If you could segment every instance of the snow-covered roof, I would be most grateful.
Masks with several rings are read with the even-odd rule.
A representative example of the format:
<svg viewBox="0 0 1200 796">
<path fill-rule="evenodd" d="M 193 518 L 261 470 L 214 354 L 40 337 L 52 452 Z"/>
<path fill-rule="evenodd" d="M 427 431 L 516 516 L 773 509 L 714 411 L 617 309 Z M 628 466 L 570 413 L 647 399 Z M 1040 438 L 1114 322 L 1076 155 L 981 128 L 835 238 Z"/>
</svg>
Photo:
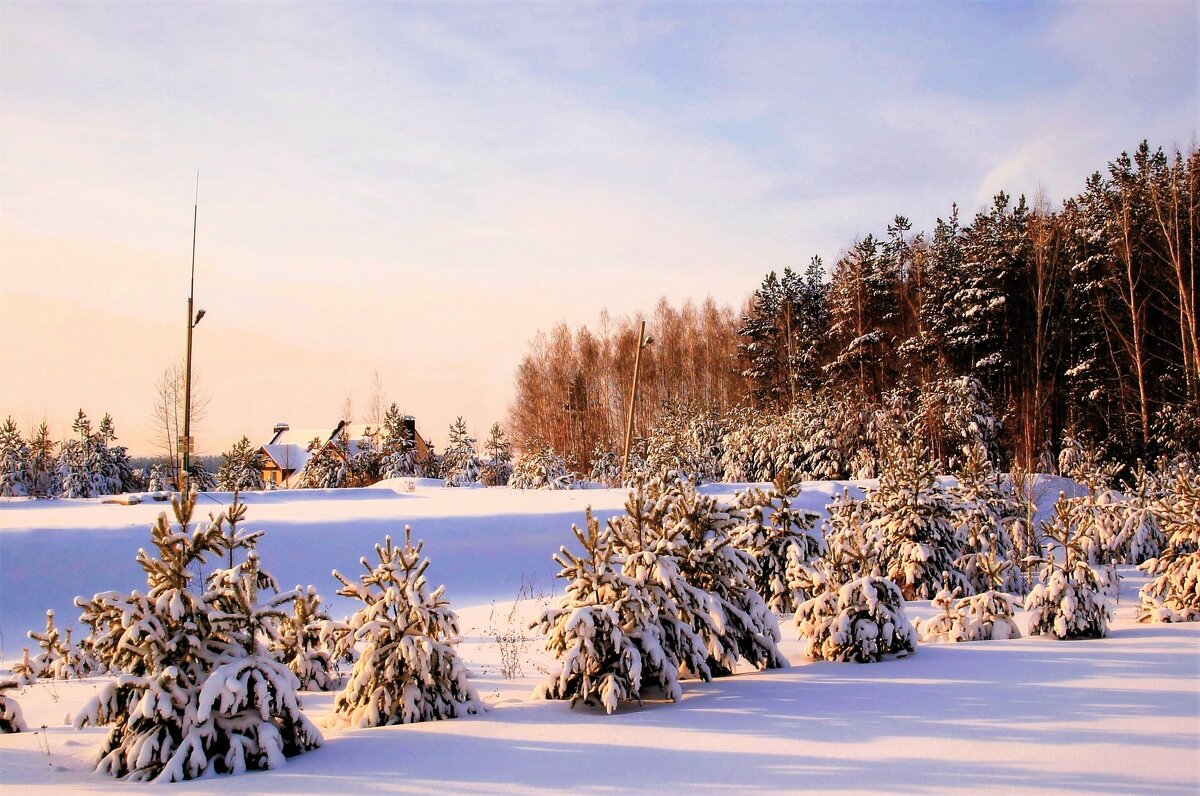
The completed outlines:
<svg viewBox="0 0 1200 796">
<path fill-rule="evenodd" d="M 270 457 L 281 470 L 301 470 L 310 457 L 307 444 L 291 443 L 270 443 L 262 446 L 263 451 Z M 308 439 L 311 443 L 312 436 Z"/>
<path fill-rule="evenodd" d="M 271 440 L 271 444 L 292 444 L 301 445 L 307 448 L 314 439 L 318 439 L 323 443 L 331 441 L 338 432 L 339 425 L 329 427 L 300 429 L 287 429 L 280 432 Z M 369 431 L 371 435 L 378 435 L 378 427 L 367 424 L 345 424 L 344 429 L 352 442 L 367 437 Z"/>
<path fill-rule="evenodd" d="M 281 431 L 271 440 L 271 444 L 282 445 L 300 445 L 306 448 L 314 439 L 318 439 L 323 443 L 328 441 L 334 435 L 335 427 L 324 427 L 326 428 L 290 429 Z"/>
</svg>

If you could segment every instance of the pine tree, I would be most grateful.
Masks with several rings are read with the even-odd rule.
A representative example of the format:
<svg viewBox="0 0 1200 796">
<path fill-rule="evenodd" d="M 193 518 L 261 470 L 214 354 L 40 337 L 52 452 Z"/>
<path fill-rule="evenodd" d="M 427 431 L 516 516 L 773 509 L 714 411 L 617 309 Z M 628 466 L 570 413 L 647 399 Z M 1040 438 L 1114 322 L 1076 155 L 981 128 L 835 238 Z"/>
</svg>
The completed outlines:
<svg viewBox="0 0 1200 796">
<path fill-rule="evenodd" d="M 1156 576 L 1139 591 L 1138 621 L 1165 622 L 1200 621 L 1200 480 L 1193 465 L 1185 461 L 1174 466 L 1161 468 L 1159 494 L 1152 502 L 1155 519 L 1164 532 L 1165 542 L 1158 556 L 1140 565 L 1139 569 Z"/>
<path fill-rule="evenodd" d="M 869 522 L 871 532 L 876 535 L 881 550 L 880 559 L 886 576 L 899 586 L 906 599 L 930 599 L 937 593 L 943 572 L 949 573 L 954 585 L 967 585 L 954 563 L 960 552 L 953 523 L 954 504 L 951 495 L 939 484 L 927 450 L 917 444 L 896 439 L 889 446 L 887 461 L 878 488 L 867 496 L 867 509 L 872 518 Z"/>
<path fill-rule="evenodd" d="M 298 488 L 319 489 L 341 488 L 345 486 L 346 474 L 345 460 L 334 451 L 334 446 L 323 444 L 318 437 L 309 444 L 310 457 L 305 464 L 298 481 Z"/>
<path fill-rule="evenodd" d="M 147 490 L 151 492 L 160 492 L 165 490 L 165 478 L 161 466 L 157 464 L 153 464 L 150 468 L 147 483 Z"/>
<path fill-rule="evenodd" d="M 959 587 L 950 592 L 947 584 L 948 578 L 932 602 L 934 606 L 943 612 L 924 622 L 918 621 L 915 626 L 922 642 L 950 641 L 955 642 L 1014 639 L 1021 636 L 1013 618 L 1013 610 L 1018 598 L 990 587 L 972 596 L 962 597 Z M 998 562 L 992 557 L 985 566 L 994 585 L 1003 579 L 1003 569 L 1012 565 L 1007 562 Z"/>
<path fill-rule="evenodd" d="M 513 471 L 513 460 L 510 441 L 499 423 L 495 422 L 490 429 L 489 436 L 484 448 L 485 458 L 482 471 L 482 479 L 487 486 L 507 486 Z"/>
<path fill-rule="evenodd" d="M 817 515 L 800 509 L 793 509 L 792 504 L 800 495 L 800 482 L 791 479 L 785 471 L 775 478 L 772 490 L 764 491 L 752 489 L 737 496 L 736 501 L 745 518 L 731 533 L 733 544 L 750 554 L 755 561 L 754 580 L 756 589 L 767 601 L 768 606 L 777 613 L 793 613 L 799 604 L 810 597 L 801 586 L 804 571 L 821 551 L 821 542 L 812 532 Z"/>
<path fill-rule="evenodd" d="M 886 578 L 867 576 L 848 581 L 841 586 L 830 580 L 825 591 L 800 605 L 795 618 L 800 637 L 805 640 L 805 654 L 813 660 L 871 662 L 881 661 L 885 655 L 904 657 L 915 650 L 916 643 L 912 627 L 905 618 L 901 593 L 895 584 Z"/>
<path fill-rule="evenodd" d="M 115 424 L 111 416 L 107 412 L 102 419 L 92 443 L 99 470 L 104 483 L 103 494 L 115 494 L 140 491 L 142 487 L 142 481 L 132 466 L 126 446 L 115 445 L 116 439 Z"/>
<path fill-rule="evenodd" d="M 406 527 L 404 548 L 395 547 L 389 537 L 375 549 L 380 562 L 373 565 L 364 557 L 360 560 L 367 572 L 356 583 L 335 570 L 333 574 L 343 585 L 337 594 L 362 601 L 363 607 L 348 619 L 356 641 L 365 645 L 343 691 L 335 697 L 333 723 L 355 727 L 367 727 L 456 717 L 486 710 L 467 678 L 467 671 L 454 649 L 458 634 L 458 619 L 443 596 L 444 586 L 430 592 L 425 574 L 430 562 L 422 556 L 423 542 L 411 543 L 410 529 Z"/>
<path fill-rule="evenodd" d="M 43 498 L 55 497 L 61 493 L 61 485 L 59 481 L 55 449 L 56 445 L 51 437 L 47 424 L 43 421 L 29 442 L 30 456 L 30 471 L 31 475 L 30 494 L 36 497 Z"/>
<path fill-rule="evenodd" d="M 460 415 L 454 424 L 450 425 L 448 444 L 443 456 L 443 471 L 444 485 L 448 487 L 464 487 L 479 483 L 482 464 L 476 452 L 476 440 L 469 435 L 462 417 Z"/>
<path fill-rule="evenodd" d="M 18 683 L 12 680 L 0 681 L 0 734 L 9 733 L 18 733 L 27 730 L 20 706 L 12 696 L 6 693 L 19 687 Z"/>
<path fill-rule="evenodd" d="M 406 419 L 400 412 L 396 404 L 392 403 L 385 414 L 381 436 L 380 463 L 380 477 L 385 478 L 415 477 L 418 471 L 416 460 L 415 441 L 406 424 Z"/>
<path fill-rule="evenodd" d="M 81 408 L 72 426 L 73 431 L 78 435 L 78 439 L 68 439 L 62 444 L 56 465 L 56 469 L 61 488 L 61 498 L 90 498 L 101 494 L 97 482 L 101 479 L 101 475 L 93 469 L 96 463 L 93 453 L 93 437 L 91 423 Z"/>
<path fill-rule="evenodd" d="M 1045 532 L 1049 542 L 1040 582 L 1033 587 L 1025 601 L 1025 609 L 1031 612 L 1029 635 L 1053 635 L 1059 638 L 1099 638 L 1105 636 L 1113 615 L 1113 608 L 1106 593 L 1110 587 L 1109 579 L 1096 570 L 1089 561 L 1086 537 L 1081 534 L 1067 499 L 1060 493 L 1052 521 Z M 1055 559 L 1055 546 L 1062 558 L 1061 562 Z"/>
<path fill-rule="evenodd" d="M 1010 563 L 1016 558 L 1015 547 L 1009 531 L 1015 521 L 1021 518 L 1022 509 L 995 471 L 981 442 L 964 448 L 962 466 L 958 473 L 958 484 L 950 490 L 954 501 L 953 520 L 957 527 L 961 553 L 954 563 L 965 579 L 967 592 L 971 594 L 986 592 L 994 587 L 1009 593 L 1024 594 L 1028 589 L 1022 570 L 1017 566 L 1004 567 L 1005 580 L 993 585 L 986 565 L 991 558 Z"/>
<path fill-rule="evenodd" d="M 140 550 L 137 559 L 147 576 L 148 593 L 101 592 L 89 601 L 77 600 L 95 634 L 94 650 L 106 667 L 123 674 L 85 705 L 75 720 L 76 727 L 111 723 L 112 728 L 101 746 L 97 770 L 131 780 L 169 782 L 193 779 L 209 774 L 277 767 L 285 758 L 320 745 L 321 734 L 301 713 L 293 674 L 265 654 L 264 638 L 278 614 L 278 603 L 290 595 L 280 595 L 262 605 L 257 592 L 266 577 L 251 554 L 244 563 L 213 573 L 209 589 L 196 589 L 194 571 L 205 564 L 209 555 L 233 557 L 233 547 L 243 547 L 250 536 L 235 529 L 242 510 L 233 508 L 228 536 L 219 520 L 192 530 L 195 492 L 171 498 L 176 527 L 162 513 L 150 534 L 158 556 Z"/>
<path fill-rule="evenodd" d="M 601 530 L 589 507 L 586 512 L 586 535 L 574 524 L 571 529 L 584 551 L 580 557 L 563 548 L 553 557 L 562 568 L 558 576 L 570 582 L 558 607 L 545 610 L 533 626 L 547 635 L 546 650 L 559 661 L 559 666 L 535 692 L 535 696 L 548 699 L 571 699 L 572 708 L 577 701 L 601 706 L 611 715 L 623 701 L 641 701 L 643 684 L 656 686 L 666 699 L 677 700 L 680 695 L 676 666 L 671 663 L 661 645 L 661 630 L 649 600 L 635 581 L 622 572 L 623 559 L 614 551 L 611 525 Z"/>
<path fill-rule="evenodd" d="M 29 631 L 27 637 L 37 642 L 42 651 L 31 660 L 31 672 L 36 678 L 75 679 L 90 673 L 82 670 L 79 652 L 71 646 L 71 630 L 61 631 L 56 627 L 53 610 L 47 610 L 46 615 L 46 625 L 43 632 Z"/>
<path fill-rule="evenodd" d="M 263 467 L 257 448 L 253 448 L 247 436 L 243 436 L 232 448 L 222 454 L 222 461 L 217 476 L 217 488 L 221 491 L 260 491 L 266 488 L 262 475 Z"/>
<path fill-rule="evenodd" d="M 18 685 L 24 686 L 32 684 L 37 681 L 38 677 L 37 671 L 31 658 L 28 646 L 22 649 L 22 659 L 12 666 L 11 673 L 15 679 Z"/>
<path fill-rule="evenodd" d="M 725 647 L 721 642 L 720 618 L 712 596 L 702 588 L 689 582 L 683 573 L 684 539 L 666 527 L 665 519 L 674 496 L 663 481 L 655 480 L 643 485 L 639 484 L 630 494 L 625 506 L 626 513 L 611 520 L 614 550 L 624 558 L 623 571 L 645 595 L 650 602 L 661 629 L 661 644 L 667 659 L 681 675 L 692 675 L 708 682 L 714 676 L 709 664 L 710 648 L 723 655 Z"/>
<path fill-rule="evenodd" d="M 331 691 L 336 685 L 336 666 L 338 658 L 336 644 L 330 644 L 334 630 L 333 625 L 340 624 L 347 634 L 350 627 L 332 621 L 322 605 L 320 596 L 313 585 L 303 590 L 298 585 L 294 590 L 293 613 L 282 618 L 279 624 L 278 642 L 275 647 L 278 659 L 288 667 L 298 679 L 301 690 Z"/>
<path fill-rule="evenodd" d="M 8 417 L 0 430 L 0 497 L 23 497 L 31 494 L 33 478 L 30 449 L 22 437 L 11 417 Z"/>
<path fill-rule="evenodd" d="M 511 489 L 537 489 L 560 490 L 570 489 L 573 483 L 571 474 L 563 458 L 549 447 L 540 446 L 524 451 L 517 460 L 508 484 Z"/>
<path fill-rule="evenodd" d="M 611 487 L 619 486 L 621 479 L 621 455 L 598 444 L 593 450 L 591 458 L 592 462 L 592 469 L 588 476 L 589 481 Z"/>
<path fill-rule="evenodd" d="M 728 507 L 719 505 L 714 498 L 699 493 L 691 482 L 683 481 L 675 483 L 663 527 L 678 543 L 680 574 L 692 585 L 708 593 L 713 614 L 719 618 L 718 632 L 705 638 L 709 650 L 708 667 L 714 677 L 733 674 L 738 660 L 744 660 L 758 668 L 784 668 L 788 664 L 776 645 L 781 639 L 777 619 L 755 587 L 754 576 L 757 564 L 749 553 L 731 544 L 730 531 L 734 525 Z M 702 635 L 707 633 L 708 623 L 697 623 L 696 628 Z"/>
<path fill-rule="evenodd" d="M 375 444 L 374 436 L 369 426 L 362 438 L 348 445 L 345 463 L 346 473 L 346 485 L 354 487 L 365 487 L 375 483 L 381 479 L 383 460 L 382 449 Z"/>
</svg>

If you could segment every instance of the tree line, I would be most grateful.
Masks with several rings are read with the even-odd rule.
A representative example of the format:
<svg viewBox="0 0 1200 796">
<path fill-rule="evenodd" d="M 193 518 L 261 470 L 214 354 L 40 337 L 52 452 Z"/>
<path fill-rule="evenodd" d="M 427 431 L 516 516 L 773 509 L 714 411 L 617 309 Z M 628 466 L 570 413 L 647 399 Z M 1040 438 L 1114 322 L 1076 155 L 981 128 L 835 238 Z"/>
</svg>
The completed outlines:
<svg viewBox="0 0 1200 796">
<path fill-rule="evenodd" d="M 642 433 L 684 405 L 725 414 L 734 407 L 760 415 L 780 414 L 831 395 L 871 408 L 895 399 L 930 403 L 949 384 L 966 377 L 983 388 L 982 399 L 998 416 L 996 452 L 1004 462 L 1031 469 L 1055 460 L 1064 437 L 1091 439 L 1127 461 L 1200 449 L 1200 332 L 1196 291 L 1196 254 L 1200 224 L 1200 150 L 1166 151 L 1143 142 L 1132 154 L 1124 153 L 1087 179 L 1081 192 L 1057 205 L 1001 193 L 972 219 L 963 219 L 956 205 L 926 233 L 898 214 L 882 234 L 855 240 L 828 272 L 817 257 L 803 270 L 768 274 L 739 315 L 712 302 L 675 309 L 662 300 L 647 322 L 656 342 L 644 349 L 635 427 Z M 639 315 L 615 321 L 604 317 L 599 333 L 561 325 L 536 339 L 518 369 L 510 426 L 517 445 L 555 448 L 584 473 L 601 450 L 620 450 L 631 383 Z"/>
</svg>

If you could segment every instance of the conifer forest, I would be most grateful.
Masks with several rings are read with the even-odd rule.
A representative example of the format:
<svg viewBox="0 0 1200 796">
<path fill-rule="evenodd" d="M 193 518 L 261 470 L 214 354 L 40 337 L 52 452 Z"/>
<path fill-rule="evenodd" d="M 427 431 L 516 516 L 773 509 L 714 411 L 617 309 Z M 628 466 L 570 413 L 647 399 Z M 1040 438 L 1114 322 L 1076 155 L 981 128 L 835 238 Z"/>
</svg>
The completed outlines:
<svg viewBox="0 0 1200 796">
<path fill-rule="evenodd" d="M 995 424 L 993 444 L 1002 462 L 1033 472 L 1057 459 L 1064 437 L 1086 439 L 1127 464 L 1199 449 L 1200 443 L 1200 332 L 1196 283 L 1200 222 L 1200 150 L 1172 151 L 1144 142 L 1082 181 L 1082 191 L 1062 202 L 1000 193 L 973 217 L 952 204 L 930 230 L 918 230 L 900 214 L 886 228 L 851 242 L 832 265 L 814 258 L 806 267 L 769 272 L 743 307 L 721 306 L 715 299 L 675 308 L 663 300 L 649 316 L 603 317 L 598 328 L 557 326 L 535 340 L 518 370 L 511 431 L 522 447 L 548 446 L 565 454 L 568 464 L 586 474 L 608 451 L 620 451 L 640 319 L 654 340 L 643 348 L 635 426 L 642 446 L 685 414 L 710 418 L 718 437 L 757 423 L 764 414 L 795 420 L 797 429 L 835 415 L 841 434 L 860 435 L 871 411 L 896 400 L 943 417 L 948 406 L 974 407 Z M 934 451 L 952 455 L 932 422 L 929 441 Z M 799 462 L 798 470 L 821 476 L 820 468 Z M 828 476 L 857 474 L 846 466 Z"/>
</svg>

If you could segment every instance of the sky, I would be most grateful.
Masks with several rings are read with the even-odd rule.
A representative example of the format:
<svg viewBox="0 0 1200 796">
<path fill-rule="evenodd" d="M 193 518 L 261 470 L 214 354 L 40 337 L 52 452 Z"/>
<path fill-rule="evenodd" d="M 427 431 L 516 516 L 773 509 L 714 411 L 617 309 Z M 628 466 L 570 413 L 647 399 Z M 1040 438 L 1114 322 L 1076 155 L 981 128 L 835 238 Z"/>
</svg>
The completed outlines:
<svg viewBox="0 0 1200 796">
<path fill-rule="evenodd" d="M 538 330 L 652 309 L 660 296 L 740 306 L 766 273 L 822 256 L 828 266 L 857 237 L 882 231 L 897 213 L 927 229 L 956 202 L 969 217 L 1001 189 L 1059 201 L 1081 189 L 1084 178 L 1144 139 L 1166 148 L 1192 146 L 1200 123 L 1197 3 L 364 3 L 65 3 L 0 1 L 0 416 L 12 415 L 23 429 L 43 419 L 61 436 L 80 407 L 96 418 L 111 412 L 121 441 L 136 454 L 152 454 L 155 383 L 183 354 L 196 177 L 199 171 L 195 298 L 207 315 L 195 331 L 194 368 L 209 409 L 195 431 L 199 451 L 218 454 L 243 434 L 264 443 L 276 421 L 309 428 L 336 423 L 348 396 L 362 422 L 374 380 L 439 445 L 458 414 L 479 437 L 508 413 L 516 367 Z"/>
</svg>

